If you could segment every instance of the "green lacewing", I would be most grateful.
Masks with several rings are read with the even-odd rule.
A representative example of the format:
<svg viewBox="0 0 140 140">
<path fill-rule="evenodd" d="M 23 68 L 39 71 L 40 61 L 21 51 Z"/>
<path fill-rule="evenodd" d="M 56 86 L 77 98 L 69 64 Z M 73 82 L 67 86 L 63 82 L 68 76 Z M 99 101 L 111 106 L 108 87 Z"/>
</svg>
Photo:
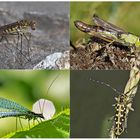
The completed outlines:
<svg viewBox="0 0 140 140">
<path fill-rule="evenodd" d="M 29 120 L 34 119 L 34 120 L 38 118 L 44 119 L 44 116 L 42 114 L 38 114 L 33 112 L 19 104 L 15 102 L 4 98 L 0 98 L 0 112 L 1 110 L 0 114 L 0 118 L 11 117 L 21 117 Z"/>
<path fill-rule="evenodd" d="M 28 121 L 33 120 L 33 121 L 37 120 L 38 122 L 41 118 L 41 120 L 47 120 L 51 118 L 52 118 L 52 117 L 55 113 L 55 108 L 53 102 L 49 101 L 50 100 L 41 99 L 36 102 L 33 106 L 33 111 L 32 111 L 21 105 L 20 104 L 8 99 L 2 98 L 0 96 L 0 118 L 12 117 L 16 117 L 16 118 L 18 117 L 23 119 L 27 119 Z M 55 81 L 58 77 L 60 75 L 57 75 L 55 79 L 52 82 L 49 87 L 47 91 L 47 95 L 48 93 L 50 88 Z M 21 127 L 23 128 L 22 125 Z"/>
</svg>

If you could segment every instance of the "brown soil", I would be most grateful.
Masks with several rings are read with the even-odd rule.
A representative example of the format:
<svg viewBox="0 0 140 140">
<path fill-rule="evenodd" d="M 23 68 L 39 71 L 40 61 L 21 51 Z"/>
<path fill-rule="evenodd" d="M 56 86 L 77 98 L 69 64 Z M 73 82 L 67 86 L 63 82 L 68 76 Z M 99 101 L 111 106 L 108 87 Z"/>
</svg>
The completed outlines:
<svg viewBox="0 0 140 140">
<path fill-rule="evenodd" d="M 131 60 L 136 57 L 134 53 L 132 53 L 132 48 L 131 51 L 128 47 L 119 45 L 117 44 L 109 44 L 101 40 L 95 38 L 91 38 L 87 43 L 81 43 L 83 42 L 78 43 L 74 46 L 72 48 L 70 52 L 71 69 L 74 70 L 92 70 L 90 69 L 98 70 L 130 70 L 131 68 Z M 71 45 L 72 47 L 72 44 Z"/>
</svg>

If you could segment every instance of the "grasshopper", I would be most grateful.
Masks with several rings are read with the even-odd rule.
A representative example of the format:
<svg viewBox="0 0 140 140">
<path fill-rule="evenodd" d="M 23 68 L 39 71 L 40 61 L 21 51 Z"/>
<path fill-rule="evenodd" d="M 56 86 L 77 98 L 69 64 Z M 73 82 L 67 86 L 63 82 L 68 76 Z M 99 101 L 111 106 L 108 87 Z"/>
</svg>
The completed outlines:
<svg viewBox="0 0 140 140">
<path fill-rule="evenodd" d="M 119 27 L 108 22 L 103 20 L 104 19 L 99 18 L 98 16 L 94 14 L 93 16 L 93 20 L 95 24 L 96 25 L 90 25 L 85 23 L 81 21 L 74 21 L 75 26 L 81 31 L 86 33 L 90 35 L 101 39 L 109 43 L 110 44 L 114 43 L 119 44 L 123 46 L 126 46 L 131 49 L 131 48 L 140 49 L 140 38 L 137 36 L 131 33 L 125 31 Z"/>
</svg>

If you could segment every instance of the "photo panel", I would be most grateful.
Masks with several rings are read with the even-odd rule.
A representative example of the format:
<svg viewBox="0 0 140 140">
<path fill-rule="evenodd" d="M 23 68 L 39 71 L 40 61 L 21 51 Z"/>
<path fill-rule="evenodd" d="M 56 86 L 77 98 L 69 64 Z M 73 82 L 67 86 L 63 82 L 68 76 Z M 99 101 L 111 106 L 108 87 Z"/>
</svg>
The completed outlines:
<svg viewBox="0 0 140 140">
<path fill-rule="evenodd" d="M 69 69 L 69 51 L 68 53 L 69 47 L 69 2 L 39 2 L 28 1 L 28 2 L 23 1 L 21 2 L 16 2 L 13 1 L 9 2 L 0 2 L 0 14 L 1 18 L 0 23 L 0 55 L 1 53 L 0 60 L 0 68 L 3 69 Z"/>
<path fill-rule="evenodd" d="M 0 73 L 0 137 L 3 138 L 69 138 L 70 134 L 70 95 L 69 90 L 70 92 L 69 82 L 70 76 L 69 71 L 48 71 L 44 70 L 36 71 L 29 71 L 25 70 L 19 71 L 14 70 L 6 71 L 1 70 Z"/>
<path fill-rule="evenodd" d="M 139 100 L 140 96 L 139 94 L 140 90 L 138 80 L 139 82 L 139 71 L 135 72 L 135 77 L 132 72 L 128 71 L 108 71 L 104 70 L 96 71 L 76 71 L 72 70 L 70 80 L 71 85 L 70 89 L 71 93 L 71 137 L 74 138 L 110 138 L 108 137 L 114 138 L 118 137 L 119 138 L 139 138 L 140 136 L 139 132 L 140 126 L 140 119 Z M 131 77 L 130 75 L 131 72 Z"/>
<path fill-rule="evenodd" d="M 140 6 L 140 2 L 114 2 L 116 1 L 108 2 L 91 2 L 70 2 L 70 40 L 71 48 L 70 55 L 71 69 L 74 70 L 92 70 L 90 69 L 97 70 L 130 70 L 135 65 L 140 66 L 139 52 L 140 48 L 139 29 L 139 22 Z"/>
</svg>

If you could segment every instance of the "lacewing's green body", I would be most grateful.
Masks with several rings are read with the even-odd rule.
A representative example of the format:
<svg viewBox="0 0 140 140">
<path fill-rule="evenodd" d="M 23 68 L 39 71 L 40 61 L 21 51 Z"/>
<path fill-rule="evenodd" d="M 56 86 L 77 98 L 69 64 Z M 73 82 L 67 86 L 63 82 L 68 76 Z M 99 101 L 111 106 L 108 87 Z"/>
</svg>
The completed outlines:
<svg viewBox="0 0 140 140">
<path fill-rule="evenodd" d="M 21 117 L 29 120 L 34 119 L 34 120 L 38 118 L 40 118 L 44 119 L 43 115 L 42 114 L 38 114 L 33 112 L 19 104 L 15 102 L 4 98 L 0 98 L 0 118 L 11 117 Z"/>
</svg>

